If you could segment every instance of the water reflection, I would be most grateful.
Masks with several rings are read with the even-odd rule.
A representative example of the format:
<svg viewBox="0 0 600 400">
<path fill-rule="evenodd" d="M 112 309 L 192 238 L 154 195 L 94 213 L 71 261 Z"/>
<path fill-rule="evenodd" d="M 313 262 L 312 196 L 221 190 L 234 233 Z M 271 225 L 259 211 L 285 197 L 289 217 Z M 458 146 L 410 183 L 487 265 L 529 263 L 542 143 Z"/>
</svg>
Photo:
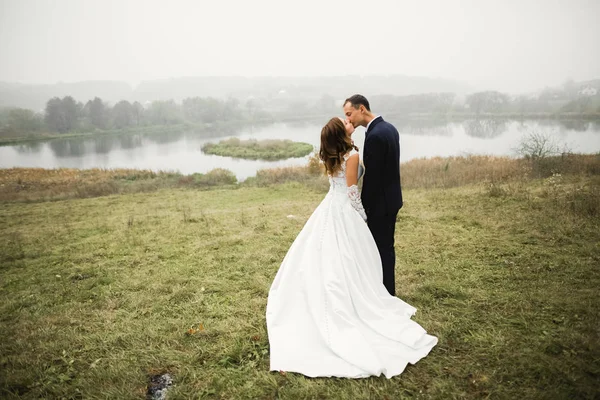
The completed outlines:
<svg viewBox="0 0 600 400">
<path fill-rule="evenodd" d="M 15 145 L 15 150 L 20 153 L 23 154 L 39 153 L 42 149 L 43 147 L 43 142 L 39 141 L 31 141 L 33 142 L 28 142 L 21 144 Z"/>
<path fill-rule="evenodd" d="M 120 145 L 122 149 L 132 149 L 143 146 L 142 145 L 142 136 L 138 134 L 135 134 L 131 135 L 122 135 L 118 136 L 118 138 Z"/>
<path fill-rule="evenodd" d="M 568 130 L 572 130 L 576 131 L 583 132 L 588 130 L 590 126 L 590 122 L 588 121 L 572 120 L 562 120 L 558 122 L 562 127 Z"/>
<path fill-rule="evenodd" d="M 88 153 L 86 150 L 85 141 L 81 139 L 76 139 L 64 140 L 53 140 L 49 142 L 49 146 L 56 157 L 81 157 Z"/>
<path fill-rule="evenodd" d="M 476 119 L 474 120 L 467 120 L 463 122 L 463 126 L 467 135 L 472 137 L 479 138 L 494 138 L 502 134 L 506 129 L 506 123 L 504 120 L 496 119 Z"/>
<path fill-rule="evenodd" d="M 157 134 L 148 135 L 146 138 L 150 141 L 159 144 L 166 144 L 174 142 L 182 139 L 185 135 L 185 133 L 181 131 L 173 131 L 171 132 L 164 132 Z"/>
<path fill-rule="evenodd" d="M 535 126 L 540 127 L 544 129 L 549 129 L 565 131 L 569 131 L 584 132 L 590 130 L 598 130 L 599 128 L 598 124 L 594 121 L 584 120 L 566 120 L 545 119 L 541 120 L 527 120 L 522 123 L 531 126 Z"/>
<path fill-rule="evenodd" d="M 17 145 L 0 147 L 0 168 L 27 167 L 56 168 L 60 167 L 83 168 L 131 168 L 179 171 L 186 174 L 197 172 L 204 173 L 215 168 L 224 168 L 233 171 L 240 180 L 256 174 L 257 169 L 306 164 L 306 159 L 302 158 L 271 162 L 236 159 L 203 154 L 201 148 L 203 144 L 235 136 L 245 139 L 289 139 L 309 143 L 319 149 L 322 122 L 297 121 L 292 123 L 261 124 L 236 128 L 232 126 L 207 130 L 171 131 L 153 131 L 130 134 L 58 139 L 44 142 L 28 142 Z M 441 119 L 406 119 L 390 117 L 389 121 L 395 125 L 400 133 L 403 163 L 414 158 L 471 154 L 514 155 L 514 149 L 526 134 L 536 132 L 550 135 L 560 143 L 565 143 L 573 151 L 591 153 L 600 151 L 600 126 L 597 121 L 509 120 L 477 119 L 451 122 Z M 364 139 L 364 128 L 359 128 L 353 136 L 357 146 L 362 150 Z"/>
<path fill-rule="evenodd" d="M 404 133 L 414 135 L 439 136 L 450 136 L 452 133 L 452 126 L 447 120 L 439 119 L 401 119 L 399 120 L 390 120 L 390 122 L 394 124 L 400 133 Z"/>
<path fill-rule="evenodd" d="M 98 154 L 107 154 L 112 150 L 114 146 L 115 138 L 111 136 L 101 136 L 94 141 L 94 145 L 95 153 Z"/>
</svg>

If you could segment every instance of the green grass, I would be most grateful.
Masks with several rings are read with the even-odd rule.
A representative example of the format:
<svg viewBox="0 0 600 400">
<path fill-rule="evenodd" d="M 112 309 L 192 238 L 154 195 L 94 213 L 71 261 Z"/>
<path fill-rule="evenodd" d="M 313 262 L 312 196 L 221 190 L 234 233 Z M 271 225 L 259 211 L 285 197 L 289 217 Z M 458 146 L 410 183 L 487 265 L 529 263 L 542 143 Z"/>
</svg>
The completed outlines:
<svg viewBox="0 0 600 400">
<path fill-rule="evenodd" d="M 324 195 L 323 187 L 292 182 L 265 186 L 202 190 L 191 187 L 158 189 L 152 192 L 44 202 L 0 202 L 0 393 L 1 398 L 144 398 L 149 374 L 169 371 L 175 380 L 168 397 L 172 399 L 392 399 L 401 398 L 474 399 L 485 398 L 562 399 L 598 397 L 600 374 L 600 299 L 600 232 L 598 176 L 554 177 L 541 180 L 529 180 L 518 183 L 473 184 L 460 187 L 404 190 L 405 204 L 398 217 L 396 235 L 398 296 L 419 309 L 415 319 L 440 341 L 429 356 L 390 381 L 381 376 L 358 380 L 306 378 L 299 374 L 268 372 L 269 361 L 265 311 L 268 290 L 280 263 L 298 232 Z"/>
<path fill-rule="evenodd" d="M 271 139 L 258 141 L 254 139 L 244 140 L 237 138 L 232 138 L 218 142 L 217 144 L 211 143 L 207 143 L 202 147 L 203 153 L 247 159 L 279 160 L 296 157 L 303 157 L 309 154 L 313 151 L 313 146 L 309 144 L 300 142 L 294 142 L 290 140 L 277 140 Z"/>
</svg>

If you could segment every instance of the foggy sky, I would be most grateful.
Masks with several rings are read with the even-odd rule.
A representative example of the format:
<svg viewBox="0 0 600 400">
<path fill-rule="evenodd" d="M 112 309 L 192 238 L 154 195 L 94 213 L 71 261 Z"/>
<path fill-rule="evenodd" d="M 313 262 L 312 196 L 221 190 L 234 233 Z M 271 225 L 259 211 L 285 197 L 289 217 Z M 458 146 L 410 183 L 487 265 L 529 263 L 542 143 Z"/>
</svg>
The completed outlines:
<svg viewBox="0 0 600 400">
<path fill-rule="evenodd" d="M 216 0 L 212 1 L 152 0 L 0 0 L 0 81 L 30 83 L 49 83 L 89 80 L 122 80 L 134 85 L 144 80 L 189 76 L 288 76 L 396 74 L 445 78 L 463 81 L 479 89 L 494 89 L 516 93 L 563 83 L 567 79 L 582 80 L 600 78 L 600 0 L 473 0 L 469 1 L 333 0 Z"/>
</svg>

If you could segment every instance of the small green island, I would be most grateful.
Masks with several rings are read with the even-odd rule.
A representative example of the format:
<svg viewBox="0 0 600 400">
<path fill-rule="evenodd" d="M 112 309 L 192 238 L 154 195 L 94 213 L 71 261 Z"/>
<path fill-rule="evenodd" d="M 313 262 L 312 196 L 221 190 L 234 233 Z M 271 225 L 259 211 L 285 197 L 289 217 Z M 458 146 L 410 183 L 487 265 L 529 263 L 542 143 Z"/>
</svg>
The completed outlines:
<svg viewBox="0 0 600 400">
<path fill-rule="evenodd" d="M 211 143 L 206 143 L 202 148 L 203 153 L 239 158 L 257 160 L 267 160 L 272 161 L 308 156 L 313 150 L 313 146 L 307 143 L 276 139 L 260 140 L 253 139 L 245 140 L 241 140 L 238 138 L 232 138 L 218 142 L 217 144 Z"/>
</svg>

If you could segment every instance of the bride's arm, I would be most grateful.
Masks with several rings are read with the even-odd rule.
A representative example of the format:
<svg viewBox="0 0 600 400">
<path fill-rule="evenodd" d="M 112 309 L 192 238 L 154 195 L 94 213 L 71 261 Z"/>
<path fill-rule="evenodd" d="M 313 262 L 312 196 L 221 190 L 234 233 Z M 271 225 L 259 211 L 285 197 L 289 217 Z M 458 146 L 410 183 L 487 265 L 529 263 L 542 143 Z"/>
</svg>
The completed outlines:
<svg viewBox="0 0 600 400">
<path fill-rule="evenodd" d="M 358 179 L 358 174 L 359 154 L 354 154 L 347 159 L 346 164 L 346 173 L 347 193 L 350 200 L 352 206 L 366 222 L 367 219 L 366 214 L 363 207 L 361 200 L 360 193 L 358 189 L 357 183 Z"/>
</svg>

